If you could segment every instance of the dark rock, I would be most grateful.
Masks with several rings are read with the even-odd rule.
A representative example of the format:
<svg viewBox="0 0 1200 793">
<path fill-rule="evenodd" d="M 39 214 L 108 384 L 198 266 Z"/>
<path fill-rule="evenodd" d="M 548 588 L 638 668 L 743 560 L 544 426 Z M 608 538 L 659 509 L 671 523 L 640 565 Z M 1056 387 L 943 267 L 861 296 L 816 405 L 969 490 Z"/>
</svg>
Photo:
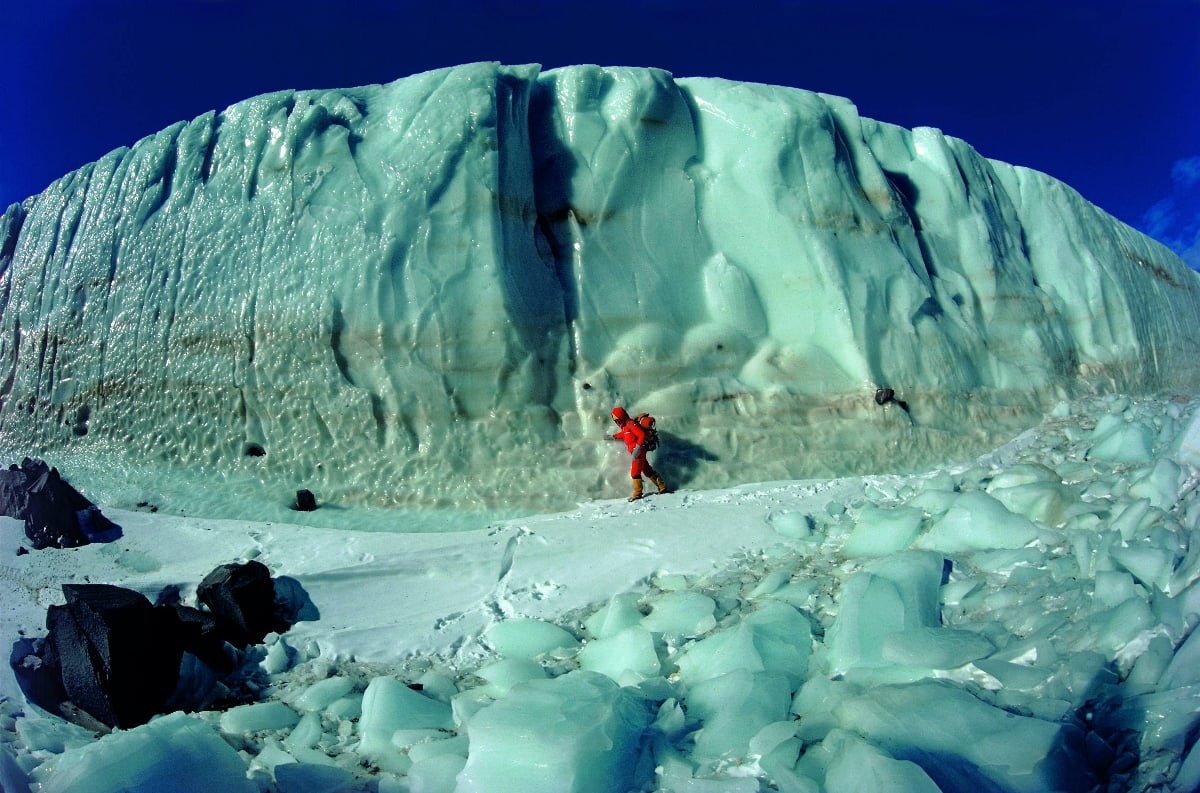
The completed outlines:
<svg viewBox="0 0 1200 793">
<path fill-rule="evenodd" d="M 296 509 L 299 511 L 315 511 L 318 507 L 315 496 L 312 492 L 306 489 L 303 489 L 296 492 Z"/>
<path fill-rule="evenodd" d="M 909 412 L 909 407 L 907 402 L 897 398 L 894 389 L 888 388 L 880 388 L 876 390 L 874 399 L 877 405 L 883 406 L 887 404 L 895 404 L 908 414 Z"/>
<path fill-rule="evenodd" d="M 100 721 L 112 727 L 128 728 L 142 724 L 158 713 L 171 695 L 177 683 L 183 648 L 178 621 L 170 610 L 155 607 L 139 592 L 105 584 L 63 585 L 67 605 L 50 607 L 47 614 L 48 629 L 46 661 L 56 667 L 69 701 Z"/>
<path fill-rule="evenodd" d="M 111 726 L 116 724 L 115 708 L 111 704 L 84 633 L 66 606 L 49 606 L 47 613 L 47 626 L 48 632 L 45 662 L 57 670 L 67 698 L 94 717 Z"/>
<path fill-rule="evenodd" d="M 26 515 L 29 497 L 28 492 L 31 481 L 28 475 L 16 465 L 12 465 L 8 469 L 0 471 L 0 514 L 10 517 L 23 520 Z"/>
<path fill-rule="evenodd" d="M 178 585 L 164 587 L 155 604 L 136 591 L 105 584 L 63 585 L 66 605 L 48 607 L 46 640 L 18 642 L 9 661 L 28 700 L 92 730 L 97 724 L 125 729 L 143 724 L 157 714 L 183 709 L 239 704 L 256 698 L 259 687 L 242 682 L 247 663 L 257 668 L 254 652 L 242 652 L 248 645 L 261 643 L 268 632 L 286 632 L 296 620 L 321 618 L 319 612 L 298 581 L 287 577 L 273 580 L 264 564 L 252 561 L 245 564 L 226 564 L 209 573 L 196 592 L 209 612 L 182 604 Z"/>
<path fill-rule="evenodd" d="M 218 567 L 203 579 L 197 590 L 198 599 L 212 612 L 225 639 L 239 649 L 243 649 L 249 645 L 261 643 L 267 634 L 273 631 L 284 632 L 289 626 L 276 617 L 274 585 L 268 569 L 259 562 L 251 561 L 244 564 L 228 564 Z"/>
<path fill-rule="evenodd" d="M 177 603 L 162 607 L 172 611 L 179 626 L 181 640 L 184 651 L 189 652 L 217 672 L 226 673 L 232 672 L 237 664 L 237 654 L 226 642 L 215 616 L 211 613 Z"/>
<path fill-rule="evenodd" d="M 51 468 L 43 461 L 25 458 L 20 466 L 11 466 L 0 474 L 0 514 L 25 520 L 25 531 L 35 549 L 77 547 L 94 541 L 103 542 L 111 541 L 121 536 L 121 529 L 101 514 L 98 508 L 61 478 L 56 468 Z"/>
</svg>

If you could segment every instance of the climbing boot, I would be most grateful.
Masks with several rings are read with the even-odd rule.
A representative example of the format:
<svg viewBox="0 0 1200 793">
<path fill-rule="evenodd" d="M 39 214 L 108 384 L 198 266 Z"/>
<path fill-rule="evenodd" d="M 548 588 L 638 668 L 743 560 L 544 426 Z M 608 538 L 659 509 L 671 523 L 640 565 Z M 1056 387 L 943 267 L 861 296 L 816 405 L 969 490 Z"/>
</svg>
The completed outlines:
<svg viewBox="0 0 1200 793">
<path fill-rule="evenodd" d="M 633 494 L 629 499 L 629 501 L 633 501 L 641 499 L 643 495 L 643 481 L 641 478 L 633 479 Z"/>
<path fill-rule="evenodd" d="M 658 493 L 663 494 L 669 492 L 669 490 L 661 475 L 656 474 L 649 477 L 651 481 L 658 489 Z"/>
</svg>

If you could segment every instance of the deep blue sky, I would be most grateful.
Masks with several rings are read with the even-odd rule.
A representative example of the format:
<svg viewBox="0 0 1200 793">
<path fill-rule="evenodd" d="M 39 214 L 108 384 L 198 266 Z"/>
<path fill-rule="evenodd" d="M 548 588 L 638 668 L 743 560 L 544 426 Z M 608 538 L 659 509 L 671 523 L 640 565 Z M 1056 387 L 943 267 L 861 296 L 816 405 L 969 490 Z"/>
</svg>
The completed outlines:
<svg viewBox="0 0 1200 793">
<path fill-rule="evenodd" d="M 964 139 L 986 156 L 1042 170 L 1072 185 L 1093 203 L 1183 251 L 1200 236 L 1200 0 L 1021 0 L 1012 3 L 971 0 L 751 0 L 683 3 L 676 0 L 528 0 L 405 2 L 374 0 L 39 0 L 8 4 L 0 27 L 0 208 L 40 191 L 55 178 L 180 120 L 272 90 L 345 87 L 391 80 L 433 68 L 483 60 L 541 64 L 546 68 L 581 63 L 661 67 L 678 76 L 714 76 L 797 87 L 848 96 L 865 116 L 905 126 L 932 126 Z"/>
</svg>

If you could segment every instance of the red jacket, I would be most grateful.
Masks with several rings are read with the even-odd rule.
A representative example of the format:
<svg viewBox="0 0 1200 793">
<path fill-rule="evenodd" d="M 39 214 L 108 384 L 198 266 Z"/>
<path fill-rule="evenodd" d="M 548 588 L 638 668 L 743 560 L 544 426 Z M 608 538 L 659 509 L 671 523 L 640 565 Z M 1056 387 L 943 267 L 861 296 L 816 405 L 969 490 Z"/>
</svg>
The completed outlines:
<svg viewBox="0 0 1200 793">
<path fill-rule="evenodd" d="M 644 448 L 646 437 L 645 431 L 635 420 L 631 418 L 622 425 L 620 430 L 611 437 L 624 441 L 628 451 L 632 454 L 635 449 L 639 449 L 637 456 L 644 458 L 646 452 Z"/>
</svg>

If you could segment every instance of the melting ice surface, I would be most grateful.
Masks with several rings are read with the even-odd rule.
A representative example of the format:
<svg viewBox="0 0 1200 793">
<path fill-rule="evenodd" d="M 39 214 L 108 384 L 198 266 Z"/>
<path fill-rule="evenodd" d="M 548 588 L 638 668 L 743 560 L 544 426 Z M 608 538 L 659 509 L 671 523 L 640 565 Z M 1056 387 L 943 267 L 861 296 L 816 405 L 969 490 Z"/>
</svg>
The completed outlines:
<svg viewBox="0 0 1200 793">
<path fill-rule="evenodd" d="M 618 402 L 655 413 L 671 439 L 662 463 L 670 481 L 704 489 L 754 481 L 914 470 L 975 456 L 1028 426 L 1061 398 L 1094 391 L 1147 393 L 1195 382 L 1200 279 L 1175 256 L 1044 174 L 986 159 L 964 142 L 928 128 L 909 130 L 862 117 L 847 99 L 790 88 L 673 76 L 657 69 L 576 66 L 553 70 L 483 63 L 432 71 L 379 86 L 267 94 L 178 124 L 80 169 L 0 217 L 0 448 L 55 461 L 98 501 L 132 508 L 144 501 L 188 515 L 275 519 L 299 487 L 331 505 L 553 512 L 625 485 L 603 442 L 609 409 Z M 878 411 L 871 398 L 877 387 L 894 388 L 912 412 Z"/>
<path fill-rule="evenodd" d="M 3 786 L 75 793 L 178 790 L 409 791 L 413 793 L 716 792 L 1195 790 L 1200 783 L 1200 639 L 1200 399 L 1112 397 L 1059 404 L 1039 425 L 971 463 L 909 475 L 777 482 L 648 498 L 642 502 L 589 501 L 570 511 L 498 522 L 454 534 L 398 534 L 116 512 L 126 536 L 114 544 L 15 556 L 17 525 L 2 531 L 3 636 L 36 636 L 60 583 L 89 576 L 154 594 L 232 558 L 255 558 L 302 583 L 321 614 L 275 639 L 251 663 L 262 685 L 261 702 L 228 710 L 165 715 L 142 727 L 98 737 L 24 702 L 7 666 L 3 679 Z"/>
</svg>

